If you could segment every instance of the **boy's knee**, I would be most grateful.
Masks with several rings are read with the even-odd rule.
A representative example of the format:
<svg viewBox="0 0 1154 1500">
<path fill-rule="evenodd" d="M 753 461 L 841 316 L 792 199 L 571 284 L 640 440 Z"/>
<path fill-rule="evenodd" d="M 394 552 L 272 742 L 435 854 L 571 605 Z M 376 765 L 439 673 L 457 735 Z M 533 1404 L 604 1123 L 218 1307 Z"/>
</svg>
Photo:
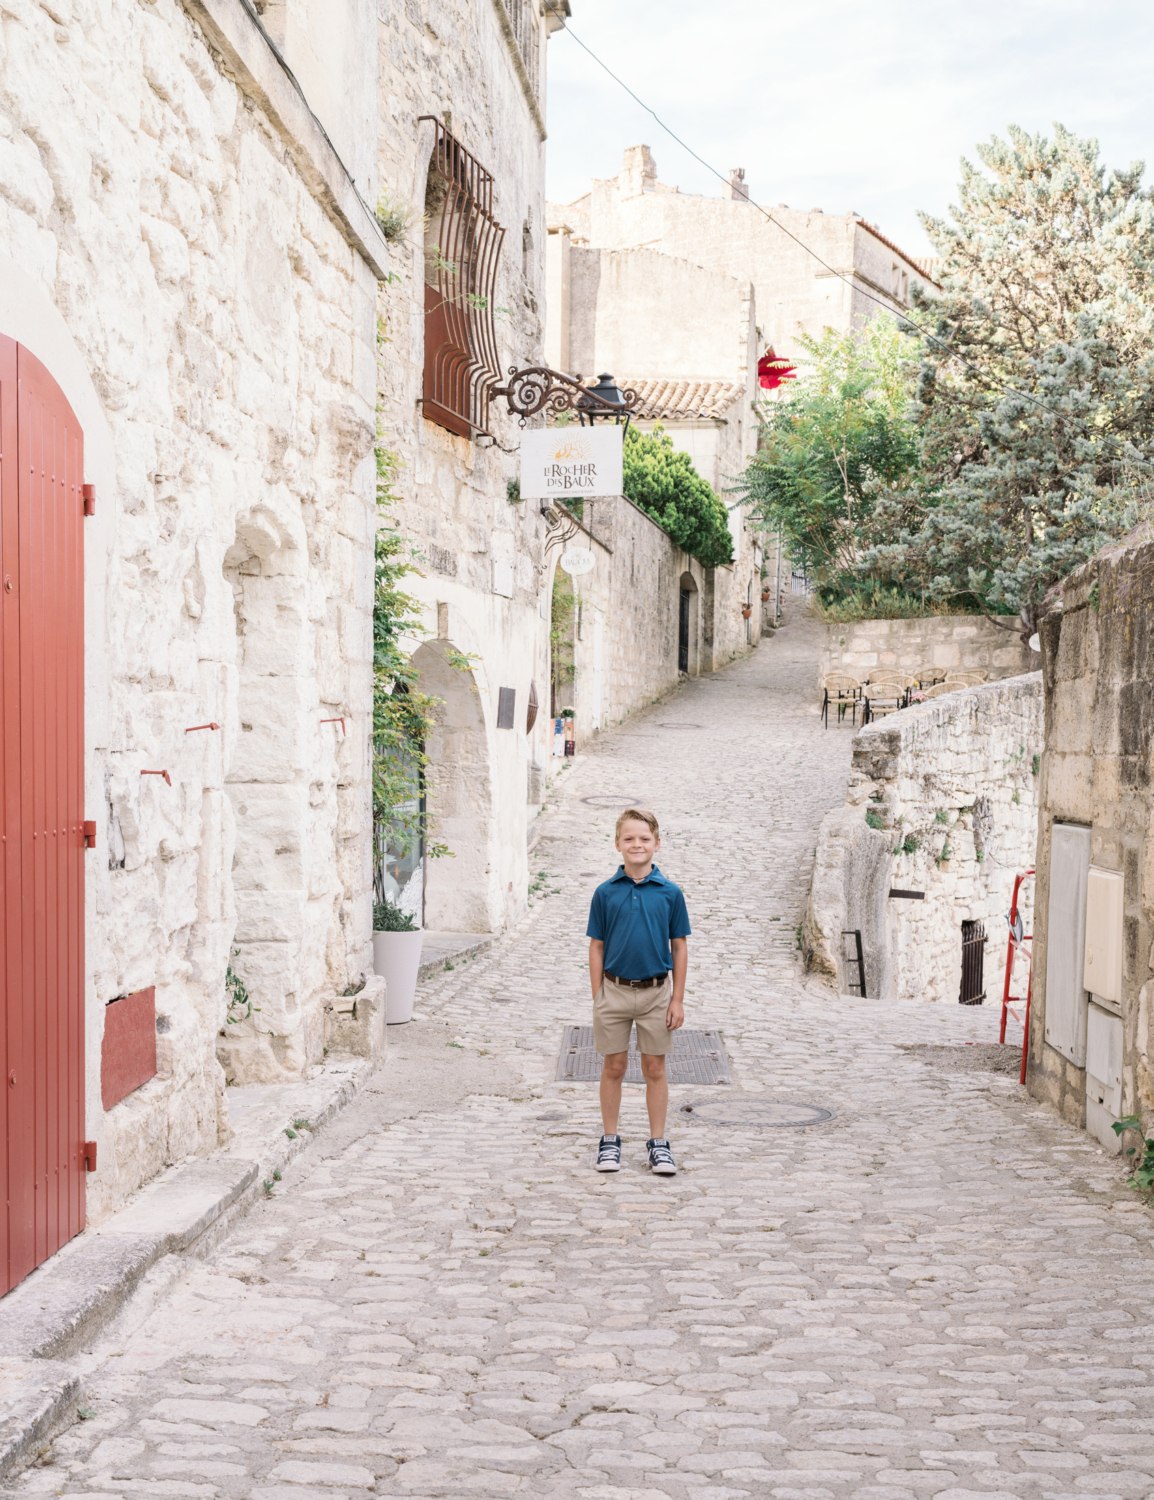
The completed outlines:
<svg viewBox="0 0 1154 1500">
<path fill-rule="evenodd" d="M 603 1061 L 603 1075 L 615 1081 L 623 1079 L 627 1069 L 628 1053 L 607 1054 Z"/>
<path fill-rule="evenodd" d="M 641 1058 L 641 1064 L 643 1075 L 647 1081 L 658 1081 L 666 1077 L 666 1060 L 664 1055 L 647 1055 L 643 1054 Z"/>
</svg>

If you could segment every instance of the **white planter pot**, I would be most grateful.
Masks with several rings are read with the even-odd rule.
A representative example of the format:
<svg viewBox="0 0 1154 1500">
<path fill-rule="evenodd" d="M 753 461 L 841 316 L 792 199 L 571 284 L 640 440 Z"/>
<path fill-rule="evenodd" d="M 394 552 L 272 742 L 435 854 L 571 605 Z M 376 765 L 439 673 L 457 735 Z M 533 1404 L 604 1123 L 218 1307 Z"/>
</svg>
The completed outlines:
<svg viewBox="0 0 1154 1500">
<path fill-rule="evenodd" d="M 406 1023 L 411 1020 L 424 933 L 418 930 L 406 932 L 373 932 L 374 966 L 376 973 L 386 981 L 385 1020 L 388 1025 Z"/>
</svg>

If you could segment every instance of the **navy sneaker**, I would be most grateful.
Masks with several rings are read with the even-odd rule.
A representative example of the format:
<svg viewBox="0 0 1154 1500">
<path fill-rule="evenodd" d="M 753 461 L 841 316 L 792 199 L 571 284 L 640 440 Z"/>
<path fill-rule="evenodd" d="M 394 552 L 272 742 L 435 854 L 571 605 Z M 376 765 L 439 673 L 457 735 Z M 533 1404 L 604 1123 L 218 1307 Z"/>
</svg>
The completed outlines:
<svg viewBox="0 0 1154 1500">
<path fill-rule="evenodd" d="M 668 1140 L 664 1138 L 655 1138 L 647 1141 L 648 1163 L 651 1171 L 658 1175 L 676 1175 L 678 1169 L 671 1150 Z"/>
<path fill-rule="evenodd" d="M 597 1158 L 595 1164 L 595 1169 L 600 1172 L 616 1172 L 620 1170 L 622 1138 L 618 1135 L 603 1135 L 600 1141 Z"/>
</svg>

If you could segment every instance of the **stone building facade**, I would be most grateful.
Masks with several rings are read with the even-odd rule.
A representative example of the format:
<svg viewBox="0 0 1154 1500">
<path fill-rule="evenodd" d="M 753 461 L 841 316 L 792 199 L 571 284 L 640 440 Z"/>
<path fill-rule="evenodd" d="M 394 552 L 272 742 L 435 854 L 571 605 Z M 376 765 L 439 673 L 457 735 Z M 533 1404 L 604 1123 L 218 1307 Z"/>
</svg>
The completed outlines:
<svg viewBox="0 0 1154 1500">
<path fill-rule="evenodd" d="M 820 829 L 811 894 L 801 935 L 810 967 L 834 980 L 843 994 L 859 987 L 853 932 L 861 933 L 866 998 L 958 1002 L 961 995 L 963 941 L 985 942 L 983 971 L 987 1005 L 1000 1004 L 1006 949 L 1006 924 L 1015 878 L 1033 865 L 1043 727 L 1042 681 L 1035 672 L 948 694 L 879 719 L 855 733 L 846 805 L 827 814 Z M 1030 930 L 1033 890 L 1028 882 L 1021 895 L 1026 931 Z M 1023 995 L 1027 977 L 1017 975 Z"/>
<path fill-rule="evenodd" d="M 0 334 L 49 373 L 62 422 L 83 439 L 83 482 L 93 488 L 84 525 L 84 813 L 95 829 L 83 863 L 83 1109 L 66 1128 L 83 1138 L 89 1222 L 100 1220 L 167 1163 L 210 1151 L 229 1135 L 225 1082 L 297 1078 L 322 1058 L 326 999 L 371 975 L 369 748 L 377 289 L 391 258 L 376 217 L 376 6 L 362 0 L 327 9 L 298 0 L 264 7 L 275 36 L 241 0 L 112 0 L 96 9 L 68 0 L 6 5 L 0 73 Z M 124 995 L 154 989 L 158 1074 L 118 1102 L 101 1083 L 107 1009 Z M 229 1025 L 230 965 L 259 1006 L 259 1024 Z M 4 933 L 11 946 L 19 917 L 9 905 Z"/>
<path fill-rule="evenodd" d="M 1154 615 L 1154 544 L 1147 531 L 1098 554 L 1063 582 L 1058 603 L 1041 626 L 1045 695 L 1045 734 L 1038 827 L 1033 989 L 1027 1088 L 1071 1122 L 1091 1130 L 1109 1150 L 1120 1149 L 1112 1121 L 1138 1113 L 1149 1123 L 1154 1107 L 1154 801 L 1150 750 L 1154 737 L 1150 690 Z"/>
<path fill-rule="evenodd" d="M 463 287 L 466 252 L 455 248 L 444 210 L 446 149 L 456 152 L 490 194 L 485 225 L 499 247 L 488 293 L 493 352 L 486 378 L 491 388 L 514 366 L 540 365 L 544 327 L 544 107 L 548 34 L 560 24 L 556 13 L 528 0 L 447 0 L 435 17 L 399 2 L 379 5 L 379 177 L 384 201 L 398 205 L 408 225 L 389 263 L 395 276 L 382 295 L 379 418 L 383 440 L 400 459 L 389 520 L 414 544 L 417 570 L 404 583 L 421 606 L 422 626 L 409 643 L 424 689 L 439 700 L 426 787 L 435 838 L 449 847 L 451 857 L 418 860 L 401 889 L 392 876 L 386 892 L 438 931 L 487 932 L 503 929 L 524 910 L 527 898 L 527 825 L 549 734 L 544 715 L 528 730 L 530 698 L 547 696 L 549 571 L 545 553 L 547 526 L 539 507 L 511 500 L 509 486 L 519 473 L 519 427 L 499 397 L 480 403 L 473 423 L 458 423 L 432 402 L 429 372 L 440 312 L 455 301 L 470 313 L 482 295 Z"/>
<path fill-rule="evenodd" d="M 567 604 L 561 647 L 565 680 L 553 693 L 566 699 L 555 708 L 573 707 L 578 747 L 677 686 L 682 675 L 697 676 L 712 672 L 748 651 L 759 639 L 760 598 L 754 599 L 754 558 L 748 560 L 749 576 L 740 576 L 736 567 L 704 568 L 699 560 L 682 551 L 652 518 L 624 496 L 585 502 L 582 521 L 565 511 L 547 550 L 554 581 L 554 608 L 560 591 Z M 558 566 L 562 546 L 589 549 L 595 562 L 591 571 L 570 579 Z M 750 618 L 742 611 L 748 602 Z"/>
<path fill-rule="evenodd" d="M 574 244 L 568 225 L 553 222 L 547 238 L 546 263 L 548 298 L 546 349 L 552 367 L 586 378 L 604 371 L 613 373 L 619 385 L 637 390 L 641 397 L 635 421 L 645 432 L 660 424 L 677 449 L 688 454 L 698 472 L 728 505 L 730 491 L 757 447 L 757 337 L 755 300 L 751 283 L 651 249 L 609 250 Z M 758 542 L 739 508 L 729 513 L 736 571 L 743 573 Z"/>
<path fill-rule="evenodd" d="M 593 180 L 589 192 L 568 205 L 549 205 L 549 232 L 568 238 L 573 246 L 636 255 L 641 248 L 753 287 L 759 355 L 770 344 L 781 357 L 794 358 L 800 352 L 796 337 L 799 326 L 812 336 L 829 327 L 843 333 L 859 326 L 882 307 L 899 314 L 908 307 L 911 282 L 933 285 L 930 266 L 909 256 L 858 215 L 827 215 L 817 208 L 806 210 L 767 204 L 770 219 L 749 201 L 749 189 L 738 175 L 723 199 L 685 193 L 658 181 L 656 165 L 647 145 L 627 147 L 617 176 Z M 678 301 L 692 328 L 696 320 L 690 303 Z M 669 329 L 672 321 L 662 316 L 659 326 Z"/>
</svg>

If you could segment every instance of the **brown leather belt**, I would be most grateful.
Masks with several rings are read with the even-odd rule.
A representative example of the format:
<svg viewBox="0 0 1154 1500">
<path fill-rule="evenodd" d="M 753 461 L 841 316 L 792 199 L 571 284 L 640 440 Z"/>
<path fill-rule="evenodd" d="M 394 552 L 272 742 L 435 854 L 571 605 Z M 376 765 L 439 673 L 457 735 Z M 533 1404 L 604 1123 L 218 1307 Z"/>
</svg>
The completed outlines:
<svg viewBox="0 0 1154 1500">
<path fill-rule="evenodd" d="M 638 980 L 625 979 L 605 971 L 605 977 L 622 986 L 634 988 L 646 988 L 662 984 L 667 976 L 666 972 L 660 975 Z"/>
</svg>

